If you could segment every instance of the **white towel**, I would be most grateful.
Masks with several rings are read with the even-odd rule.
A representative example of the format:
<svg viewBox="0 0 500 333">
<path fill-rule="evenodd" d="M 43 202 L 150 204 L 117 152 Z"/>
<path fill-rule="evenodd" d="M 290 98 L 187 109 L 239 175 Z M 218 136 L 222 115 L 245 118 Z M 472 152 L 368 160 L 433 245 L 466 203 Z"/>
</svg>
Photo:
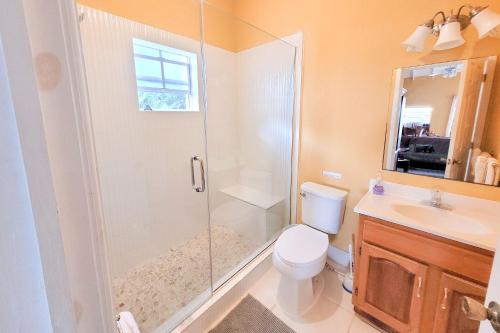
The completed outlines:
<svg viewBox="0 0 500 333">
<path fill-rule="evenodd" d="M 474 165 L 474 182 L 483 184 L 485 182 L 487 165 L 488 158 L 491 156 L 487 153 L 483 152 L 476 159 L 476 161 Z"/>
<path fill-rule="evenodd" d="M 475 168 L 477 157 L 481 154 L 481 150 L 478 148 L 474 148 L 472 152 L 471 161 L 471 176 L 474 176 L 475 174 Z"/>
<path fill-rule="evenodd" d="M 131 312 L 126 311 L 124 312 L 120 312 L 119 315 L 119 320 L 117 321 L 117 325 L 119 333 L 140 333 L 140 331 L 136 322 Z"/>
<path fill-rule="evenodd" d="M 500 182 L 500 165 L 498 164 L 497 164 L 495 173 L 495 177 L 493 183 L 494 186 L 499 186 Z"/>
<path fill-rule="evenodd" d="M 485 181 L 484 183 L 488 185 L 494 185 L 496 186 L 498 182 L 498 173 L 499 175 L 498 166 L 498 160 L 492 157 L 487 158 L 486 166 L 486 170 Z"/>
</svg>

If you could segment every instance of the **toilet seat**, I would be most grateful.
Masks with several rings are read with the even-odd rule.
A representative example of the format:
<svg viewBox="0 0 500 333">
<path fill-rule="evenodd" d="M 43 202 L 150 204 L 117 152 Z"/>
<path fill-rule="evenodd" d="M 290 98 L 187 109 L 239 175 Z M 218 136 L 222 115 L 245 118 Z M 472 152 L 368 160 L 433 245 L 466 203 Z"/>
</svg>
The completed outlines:
<svg viewBox="0 0 500 333">
<path fill-rule="evenodd" d="M 324 264 L 329 243 L 327 234 L 305 225 L 300 224 L 294 227 L 286 229 L 280 236 L 276 242 L 274 252 L 284 264 L 288 265 L 294 268 L 298 268 L 310 266 L 314 266 Z"/>
</svg>

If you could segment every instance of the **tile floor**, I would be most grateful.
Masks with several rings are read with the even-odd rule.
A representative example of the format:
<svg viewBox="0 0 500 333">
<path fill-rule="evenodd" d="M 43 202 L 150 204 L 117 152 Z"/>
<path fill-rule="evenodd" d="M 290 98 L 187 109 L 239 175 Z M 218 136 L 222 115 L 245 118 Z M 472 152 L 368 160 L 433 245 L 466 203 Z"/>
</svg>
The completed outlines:
<svg viewBox="0 0 500 333">
<path fill-rule="evenodd" d="M 380 333 L 380 331 L 374 328 L 360 319 L 354 312 L 351 302 L 351 295 L 343 290 L 341 283 L 341 277 L 336 273 L 331 271 L 325 270 L 321 273 L 325 282 L 325 288 L 323 293 L 317 303 L 309 313 L 299 320 L 291 318 L 284 314 L 276 303 L 276 296 L 280 273 L 272 266 L 251 288 L 249 293 L 269 309 L 290 327 L 299 333 Z"/>
</svg>

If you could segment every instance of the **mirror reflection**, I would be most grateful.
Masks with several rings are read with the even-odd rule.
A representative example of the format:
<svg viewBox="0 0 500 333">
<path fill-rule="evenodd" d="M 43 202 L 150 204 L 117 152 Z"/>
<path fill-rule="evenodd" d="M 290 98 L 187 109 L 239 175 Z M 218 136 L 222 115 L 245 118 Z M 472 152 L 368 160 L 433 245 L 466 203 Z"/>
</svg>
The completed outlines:
<svg viewBox="0 0 500 333">
<path fill-rule="evenodd" d="M 500 168 L 498 161 L 500 149 L 500 73 L 495 74 L 497 67 L 497 55 L 493 56 L 396 69 L 394 73 L 393 95 L 388 124 L 384 161 L 384 169 L 393 171 L 499 186 Z"/>
</svg>

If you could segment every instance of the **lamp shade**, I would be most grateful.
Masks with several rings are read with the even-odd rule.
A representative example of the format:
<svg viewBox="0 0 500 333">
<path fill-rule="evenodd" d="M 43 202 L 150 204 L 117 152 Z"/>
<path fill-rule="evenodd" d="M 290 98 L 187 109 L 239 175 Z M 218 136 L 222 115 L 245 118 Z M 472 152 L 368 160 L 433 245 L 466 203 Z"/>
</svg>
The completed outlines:
<svg viewBox="0 0 500 333">
<path fill-rule="evenodd" d="M 402 41 L 402 46 L 406 48 L 407 52 L 421 52 L 423 49 L 426 40 L 431 33 L 433 31 L 429 27 L 421 25 L 417 27 L 410 37 L 403 42 Z"/>
<path fill-rule="evenodd" d="M 459 22 L 453 21 L 455 22 L 449 22 L 445 24 L 441 27 L 439 36 L 438 40 L 434 46 L 432 50 L 445 50 L 457 47 L 465 43 L 465 41 L 461 34 L 461 28 Z"/>
<path fill-rule="evenodd" d="M 488 8 L 482 10 L 471 19 L 471 22 L 477 30 L 479 35 L 479 38 L 483 38 L 489 36 L 487 35 L 494 36 L 500 34 L 500 15 Z"/>
</svg>

